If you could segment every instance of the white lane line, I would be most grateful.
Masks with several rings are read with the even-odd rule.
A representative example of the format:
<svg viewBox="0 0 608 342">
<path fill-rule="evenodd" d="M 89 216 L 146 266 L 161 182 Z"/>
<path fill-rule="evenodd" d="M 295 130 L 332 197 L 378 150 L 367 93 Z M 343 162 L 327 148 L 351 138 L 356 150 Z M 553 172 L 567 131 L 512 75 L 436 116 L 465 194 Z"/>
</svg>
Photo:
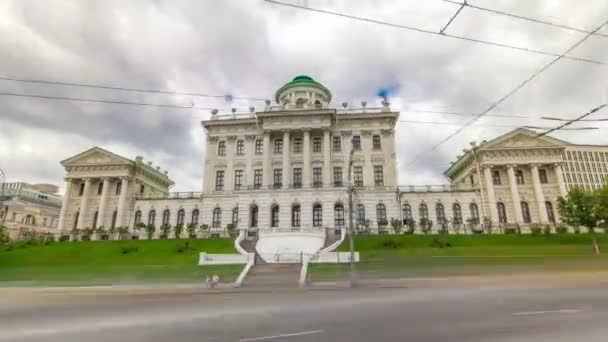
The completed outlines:
<svg viewBox="0 0 608 342">
<path fill-rule="evenodd" d="M 550 314 L 556 314 L 554 313 L 563 314 L 570 314 L 579 312 L 579 310 L 569 309 L 563 309 L 559 310 L 555 310 L 539 311 L 517 312 L 511 314 L 517 316 L 535 315 Z"/>
<path fill-rule="evenodd" d="M 252 338 L 244 338 L 239 340 L 239 342 L 259 341 L 266 340 L 281 338 L 288 337 L 302 336 L 307 335 L 320 334 L 324 332 L 324 330 L 310 330 L 312 331 L 307 331 L 294 333 L 282 334 L 277 335 L 267 336 Z"/>
</svg>

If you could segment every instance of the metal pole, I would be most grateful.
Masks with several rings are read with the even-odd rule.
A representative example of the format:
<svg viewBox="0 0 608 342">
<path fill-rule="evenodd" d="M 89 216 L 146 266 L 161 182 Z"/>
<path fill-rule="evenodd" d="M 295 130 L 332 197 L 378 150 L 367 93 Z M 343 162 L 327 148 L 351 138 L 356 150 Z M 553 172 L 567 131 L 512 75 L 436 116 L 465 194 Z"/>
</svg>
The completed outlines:
<svg viewBox="0 0 608 342">
<path fill-rule="evenodd" d="M 481 214 L 485 222 L 486 215 L 485 210 L 485 204 L 483 186 L 483 181 L 486 181 L 485 180 L 480 171 L 479 159 L 478 158 L 477 153 L 478 147 L 474 141 L 472 143 L 471 141 L 472 150 L 475 161 L 477 174 L 478 174 L 478 178 L 480 189 Z M 482 221 L 480 223 L 483 225 Z"/>
<path fill-rule="evenodd" d="M 349 240 L 350 262 L 350 282 L 349 284 L 351 288 L 356 286 L 356 278 L 355 273 L 356 273 L 354 260 L 354 256 L 353 217 L 353 198 L 354 185 L 353 187 L 351 172 L 353 163 L 352 158 L 354 151 L 352 147 L 352 140 L 351 143 L 351 150 L 349 156 L 348 179 L 348 189 L 349 211 Z"/>
</svg>

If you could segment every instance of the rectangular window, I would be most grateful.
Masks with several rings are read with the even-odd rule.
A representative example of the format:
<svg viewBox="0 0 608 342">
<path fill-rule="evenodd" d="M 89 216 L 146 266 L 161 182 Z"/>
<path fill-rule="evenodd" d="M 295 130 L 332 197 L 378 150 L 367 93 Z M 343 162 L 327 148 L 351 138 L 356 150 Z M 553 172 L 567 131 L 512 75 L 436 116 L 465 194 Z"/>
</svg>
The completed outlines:
<svg viewBox="0 0 608 342">
<path fill-rule="evenodd" d="M 293 152 L 296 153 L 301 153 L 302 151 L 302 139 L 300 138 L 294 138 L 293 145 Z"/>
<path fill-rule="evenodd" d="M 375 186 L 382 186 L 384 185 L 383 178 L 383 166 L 381 165 L 374 165 L 374 180 Z"/>
<path fill-rule="evenodd" d="M 353 167 L 353 176 L 354 186 L 361 187 L 363 186 L 363 170 L 362 166 L 357 166 Z"/>
<path fill-rule="evenodd" d="M 115 193 L 116 195 L 120 195 L 122 186 L 122 182 L 118 182 L 116 185 L 116 189 Z"/>
<path fill-rule="evenodd" d="M 244 140 L 237 140 L 236 149 L 236 154 L 239 155 L 244 155 Z"/>
<path fill-rule="evenodd" d="M 85 184 L 83 183 L 81 183 L 79 189 L 79 196 L 83 196 L 84 192 L 84 190 Z"/>
<path fill-rule="evenodd" d="M 140 194 L 144 194 L 145 190 L 145 188 L 144 184 L 141 184 L 140 187 Z"/>
<path fill-rule="evenodd" d="M 352 137 L 352 148 L 355 150 L 361 150 L 361 141 L 360 136 L 356 135 Z"/>
<path fill-rule="evenodd" d="M 281 188 L 282 186 L 282 169 L 274 169 L 273 180 L 274 189 L 275 188 Z"/>
<path fill-rule="evenodd" d="M 339 187 L 343 185 L 343 179 L 342 168 L 340 167 L 334 167 L 333 170 L 333 180 L 334 186 Z"/>
<path fill-rule="evenodd" d="M 103 190 L 103 182 L 99 182 L 98 185 L 97 195 L 101 195 Z"/>
<path fill-rule="evenodd" d="M 321 142 L 321 138 L 319 137 L 314 137 L 313 140 L 313 152 L 321 152 L 322 150 Z"/>
<path fill-rule="evenodd" d="M 237 190 L 241 189 L 243 182 L 243 170 L 235 170 L 234 189 Z"/>
<path fill-rule="evenodd" d="M 294 168 L 293 171 L 293 187 L 296 188 L 301 188 L 302 186 L 302 168 Z"/>
<path fill-rule="evenodd" d="M 316 168 L 313 168 L 313 185 L 314 187 L 318 187 L 322 186 L 322 168 L 318 167 L 314 167 Z"/>
<path fill-rule="evenodd" d="M 341 137 L 337 136 L 334 136 L 333 139 L 333 151 L 336 152 L 340 152 L 341 150 Z"/>
<path fill-rule="evenodd" d="M 226 142 L 224 141 L 219 141 L 218 144 L 217 154 L 220 156 L 225 156 L 226 152 Z"/>
<path fill-rule="evenodd" d="M 257 169 L 255 170 L 254 171 L 254 187 L 255 189 L 259 189 L 261 187 L 262 183 L 263 170 L 261 169 Z"/>
<path fill-rule="evenodd" d="M 539 175 L 540 183 L 544 184 L 548 183 L 547 173 L 545 169 L 539 169 Z"/>
<path fill-rule="evenodd" d="M 263 140 L 255 140 L 255 154 L 263 154 Z"/>
<path fill-rule="evenodd" d="M 223 190 L 224 184 L 224 171 L 222 170 L 218 170 L 220 171 L 216 171 L 215 190 L 219 191 Z"/>
<path fill-rule="evenodd" d="M 381 149 L 381 139 L 380 135 L 373 135 L 372 138 L 373 145 L 373 149 L 377 150 Z"/>
<path fill-rule="evenodd" d="M 500 172 L 496 170 L 494 171 L 492 171 L 492 181 L 494 185 L 501 185 L 501 183 Z"/>
<path fill-rule="evenodd" d="M 516 182 L 518 185 L 523 185 L 524 183 L 524 178 L 523 171 L 521 170 L 515 170 L 515 174 Z"/>
<path fill-rule="evenodd" d="M 275 139 L 274 142 L 274 153 L 282 153 L 283 151 L 283 140 L 281 139 Z"/>
</svg>

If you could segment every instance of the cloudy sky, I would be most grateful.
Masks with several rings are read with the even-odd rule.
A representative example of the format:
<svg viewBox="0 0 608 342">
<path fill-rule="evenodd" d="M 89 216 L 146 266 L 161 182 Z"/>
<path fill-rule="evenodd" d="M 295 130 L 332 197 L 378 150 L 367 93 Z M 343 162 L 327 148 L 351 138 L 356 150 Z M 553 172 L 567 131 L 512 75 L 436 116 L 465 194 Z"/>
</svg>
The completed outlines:
<svg viewBox="0 0 608 342">
<path fill-rule="evenodd" d="M 437 36 L 285 7 L 258 0 L 213 1 L 209 0 L 57 1 L 0 0 L 0 77 L 44 80 L 232 96 L 271 98 L 275 90 L 298 74 L 307 74 L 326 85 L 333 93 L 335 107 L 345 100 L 354 105 L 365 99 L 371 104 L 380 102 L 376 95 L 383 87 L 392 89 L 391 106 L 402 111 L 401 120 L 464 123 L 468 117 L 411 112 L 421 110 L 479 113 L 548 63 L 553 57 Z M 59 161 L 97 145 L 132 159 L 138 154 L 169 171 L 178 191 L 200 191 L 205 137 L 199 122 L 209 117 L 209 108 L 246 110 L 248 106 L 261 107 L 264 102 L 156 94 L 0 81 L 0 92 L 189 106 L 193 109 L 165 108 L 41 99 L 0 95 L 0 165 L 10 181 L 62 183 L 64 173 Z M 432 148 L 460 126 L 398 123 L 397 132 L 400 184 L 436 184 L 446 182 L 441 174 L 470 141 L 488 139 L 522 125 L 556 125 L 538 118 L 546 115 L 572 118 L 606 101 L 608 90 L 608 66 L 569 60 L 560 60 L 490 113 L 527 116 L 527 118 L 485 117 L 438 148 Z M 562 54 L 586 34 L 464 8 L 446 33 Z M 438 31 L 459 7 L 440 0 L 352 1 L 338 0 L 284 0 L 292 3 L 431 30 Z M 591 30 L 608 20 L 608 3 L 604 0 L 470 0 L 475 5 Z M 608 38 L 594 35 L 570 55 L 608 63 Z M 585 123 L 602 129 L 582 132 L 560 132 L 554 136 L 579 143 L 608 144 L 607 123 Z M 595 118 L 608 117 L 608 110 L 595 114 Z M 599 31 L 608 35 L 608 26 Z"/>
</svg>

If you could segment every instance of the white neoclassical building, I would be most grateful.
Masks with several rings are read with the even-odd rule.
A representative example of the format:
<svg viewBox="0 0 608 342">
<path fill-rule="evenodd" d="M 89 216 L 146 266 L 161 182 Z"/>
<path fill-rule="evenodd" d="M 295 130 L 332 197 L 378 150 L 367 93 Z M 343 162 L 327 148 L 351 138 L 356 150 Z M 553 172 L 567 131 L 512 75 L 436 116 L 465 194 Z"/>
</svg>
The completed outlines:
<svg viewBox="0 0 608 342">
<path fill-rule="evenodd" d="M 403 222 L 432 221 L 431 231 L 466 232 L 485 221 L 499 228 L 507 224 L 518 224 L 525 229 L 529 223 L 558 223 L 556 199 L 574 185 L 595 188 L 604 183 L 608 164 L 608 147 L 576 145 L 547 136 L 538 138 L 533 131 L 519 129 L 467 149 L 445 172 L 450 182 L 443 185 L 399 185 L 395 150 L 395 127 L 400 113 L 391 110 L 386 100 L 381 108 L 368 108 L 364 102 L 361 108 L 331 108 L 332 94 L 326 87 L 307 76 L 299 76 L 276 91 L 274 106 L 269 99 L 261 110 L 251 109 L 249 113 L 221 115 L 214 111 L 211 119 L 202 122 L 207 143 L 202 192 L 169 193 L 172 182 L 166 173 L 143 162 L 140 156 L 133 161 L 97 147 L 61 162 L 66 170 L 66 189 L 58 227 L 66 233 L 75 228 L 148 225 L 207 225 L 212 234 L 224 235 L 227 224 L 233 224 L 253 236 L 263 230 L 286 231 L 317 230 L 338 233 L 348 224 L 348 188 L 349 174 L 354 188 L 353 209 L 355 227 L 376 232 L 389 231 L 391 219 Z"/>
</svg>

